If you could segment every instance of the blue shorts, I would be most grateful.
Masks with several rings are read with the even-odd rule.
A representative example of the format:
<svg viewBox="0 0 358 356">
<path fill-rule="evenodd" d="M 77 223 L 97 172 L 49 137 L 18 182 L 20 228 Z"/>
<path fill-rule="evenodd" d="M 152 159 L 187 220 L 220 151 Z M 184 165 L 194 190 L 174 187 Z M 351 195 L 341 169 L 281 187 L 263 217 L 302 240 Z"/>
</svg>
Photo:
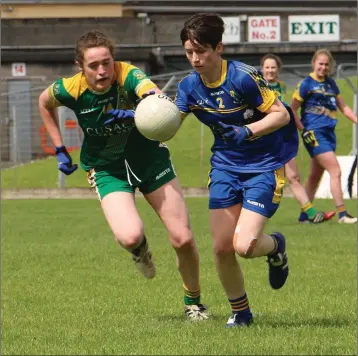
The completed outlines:
<svg viewBox="0 0 358 356">
<path fill-rule="evenodd" d="M 256 173 L 231 173 L 213 168 L 209 175 L 209 209 L 220 209 L 229 207 L 241 203 L 245 209 L 253 211 L 268 218 L 272 217 L 278 208 L 282 196 L 282 192 L 285 181 L 284 167 L 272 172 Z"/>
<path fill-rule="evenodd" d="M 320 128 L 322 129 L 318 129 L 308 130 L 313 132 L 315 138 L 315 142 L 313 145 L 309 145 L 304 142 L 305 147 L 311 157 L 314 157 L 320 154 L 327 152 L 331 152 L 331 151 L 335 152 L 336 148 L 336 137 L 335 133 L 332 129 L 328 129 Z"/>
</svg>

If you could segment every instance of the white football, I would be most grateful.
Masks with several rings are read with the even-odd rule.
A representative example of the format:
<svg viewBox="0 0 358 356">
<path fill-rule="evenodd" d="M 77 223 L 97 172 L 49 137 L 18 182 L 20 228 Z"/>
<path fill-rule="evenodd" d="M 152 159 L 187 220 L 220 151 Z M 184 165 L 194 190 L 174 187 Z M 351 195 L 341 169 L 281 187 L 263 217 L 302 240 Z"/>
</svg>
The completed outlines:
<svg viewBox="0 0 358 356">
<path fill-rule="evenodd" d="M 172 99 L 162 94 L 152 94 L 140 101 L 135 111 L 135 123 L 137 128 L 142 135 L 151 140 L 163 142 L 169 140 L 175 135 L 179 128 L 181 123 L 180 112 L 178 108 Z"/>
</svg>

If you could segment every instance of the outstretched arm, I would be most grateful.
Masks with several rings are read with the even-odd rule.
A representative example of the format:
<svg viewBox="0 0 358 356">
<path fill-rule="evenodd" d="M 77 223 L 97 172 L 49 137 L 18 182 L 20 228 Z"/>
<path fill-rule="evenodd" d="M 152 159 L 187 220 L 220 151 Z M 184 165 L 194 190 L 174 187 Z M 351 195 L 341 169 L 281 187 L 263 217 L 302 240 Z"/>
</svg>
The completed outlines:
<svg viewBox="0 0 358 356">
<path fill-rule="evenodd" d="M 50 95 L 48 87 L 46 90 L 42 92 L 39 98 L 39 107 L 41 116 L 44 124 L 55 148 L 54 150 L 58 161 L 58 169 L 65 174 L 69 175 L 76 171 L 78 167 L 77 164 L 72 164 L 72 159 L 63 143 L 61 133 L 58 124 L 57 116 L 56 111 L 56 107 L 61 106 L 61 103 L 60 103 Z"/>
<path fill-rule="evenodd" d="M 346 104 L 341 96 L 338 96 L 337 99 L 337 104 L 340 110 L 344 116 L 354 123 L 357 124 L 357 117 L 356 115 L 348 105 Z"/>
<path fill-rule="evenodd" d="M 49 94 L 49 89 L 47 88 L 40 94 L 39 99 L 39 106 L 40 114 L 42 118 L 44 124 L 53 144 L 56 147 L 63 146 L 63 142 L 60 130 L 58 124 L 57 116 L 56 111 L 56 107 L 60 106 L 60 103 L 56 102 Z"/>
</svg>

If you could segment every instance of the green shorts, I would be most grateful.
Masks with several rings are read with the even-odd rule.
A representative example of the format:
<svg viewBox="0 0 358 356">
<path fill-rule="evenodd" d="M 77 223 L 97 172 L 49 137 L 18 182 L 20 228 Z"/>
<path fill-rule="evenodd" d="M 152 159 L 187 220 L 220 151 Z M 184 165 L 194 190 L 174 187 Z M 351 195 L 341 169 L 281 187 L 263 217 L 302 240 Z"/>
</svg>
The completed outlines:
<svg viewBox="0 0 358 356">
<path fill-rule="evenodd" d="M 176 174 L 170 158 L 169 150 L 162 146 L 157 149 L 155 155 L 148 156 L 144 159 L 137 155 L 128 156 L 118 163 L 116 169 L 107 170 L 97 169 L 94 168 L 87 172 L 88 181 L 91 187 L 95 188 L 100 200 L 104 198 L 108 194 L 114 192 L 125 192 L 134 193 L 137 188 L 144 194 L 149 194 L 175 178 Z"/>
</svg>

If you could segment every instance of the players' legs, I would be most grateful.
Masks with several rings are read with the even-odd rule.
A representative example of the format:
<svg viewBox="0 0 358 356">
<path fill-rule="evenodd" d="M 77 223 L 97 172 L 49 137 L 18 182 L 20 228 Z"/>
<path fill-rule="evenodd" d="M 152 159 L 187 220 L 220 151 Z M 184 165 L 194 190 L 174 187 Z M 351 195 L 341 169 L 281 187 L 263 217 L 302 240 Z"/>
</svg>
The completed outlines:
<svg viewBox="0 0 358 356">
<path fill-rule="evenodd" d="M 309 174 L 305 187 L 308 197 L 311 202 L 313 202 L 313 201 L 321 179 L 324 172 L 324 168 L 318 162 L 315 157 L 313 157 L 310 162 L 310 169 Z"/>
<path fill-rule="evenodd" d="M 275 251 L 276 245 L 273 237 L 264 233 L 263 231 L 268 218 L 253 211 L 243 208 L 239 218 L 236 231 L 234 235 L 234 247 L 239 256 L 243 258 L 252 258 L 266 256 Z"/>
<path fill-rule="evenodd" d="M 200 303 L 199 261 L 199 255 L 190 225 L 188 213 L 182 191 L 177 178 L 175 178 L 161 186 L 154 191 L 145 195 L 145 197 L 161 219 L 169 234 L 169 238 L 177 256 L 177 265 L 183 281 L 184 291 L 184 301 L 185 305 L 193 305 L 194 307 L 185 309 L 186 314 L 193 319 L 207 319 L 206 309 Z"/>
<path fill-rule="evenodd" d="M 105 216 L 117 242 L 124 248 L 128 250 L 131 250 L 140 244 L 144 235 L 144 227 L 136 207 L 134 198 L 134 194 L 127 192 L 114 192 L 106 195 L 101 201 L 101 205 Z"/>
<path fill-rule="evenodd" d="M 341 185 L 341 171 L 339 163 L 335 154 L 332 150 L 318 155 L 314 157 L 314 158 L 319 165 L 329 173 L 330 177 L 330 188 L 332 196 L 336 206 L 337 211 L 339 215 L 339 222 L 346 223 L 356 223 L 357 219 L 348 214 L 345 207 L 344 203 L 342 190 Z"/>
<path fill-rule="evenodd" d="M 242 175 L 242 179 L 244 189 L 243 194 L 243 205 L 237 226 L 237 230 L 234 236 L 234 246 L 237 253 L 244 258 L 252 258 L 266 256 L 269 264 L 269 279 L 271 287 L 275 289 L 281 288 L 285 283 L 288 276 L 288 262 L 287 258 L 285 237 L 280 233 L 276 232 L 269 235 L 264 233 L 264 229 L 268 219 L 272 217 L 278 209 L 282 195 L 282 191 L 285 180 L 285 169 L 283 167 L 273 172 L 267 172 L 259 174 L 250 174 Z"/>
<path fill-rule="evenodd" d="M 236 204 L 236 205 L 226 208 L 210 210 L 210 226 L 213 242 L 214 258 L 217 271 L 221 282 L 229 300 L 238 298 L 245 294 L 244 279 L 243 274 L 235 255 L 235 250 L 233 244 L 233 236 L 236 228 L 236 224 L 240 215 L 242 204 Z"/>
<path fill-rule="evenodd" d="M 226 208 L 210 209 L 210 227 L 213 241 L 214 257 L 215 264 L 218 275 L 232 309 L 232 315 L 225 326 L 230 327 L 249 325 L 252 321 L 252 315 L 249 306 L 249 304 L 245 289 L 243 273 L 237 260 L 233 243 L 233 235 L 235 231 L 237 221 L 240 215 L 242 204 L 236 204 Z"/>
<path fill-rule="evenodd" d="M 285 169 L 286 177 L 290 186 L 291 191 L 295 198 L 297 200 L 301 207 L 305 205 L 306 203 L 310 201 L 308 197 L 305 189 L 301 183 L 297 165 L 296 158 L 294 158 L 285 164 Z"/>
<path fill-rule="evenodd" d="M 301 213 L 299 218 L 299 222 L 305 222 L 320 223 L 328 220 L 333 217 L 335 213 L 333 212 L 323 213 L 325 212 L 317 212 L 310 201 L 306 191 L 300 180 L 300 176 L 298 170 L 296 159 L 295 157 L 285 164 L 285 170 L 286 176 L 290 186 L 290 188 L 295 198 L 300 205 L 301 209 Z"/>
<path fill-rule="evenodd" d="M 176 252 L 179 271 L 182 276 L 185 287 L 189 290 L 194 291 L 199 290 L 199 258 L 198 253 L 191 229 L 189 219 L 188 213 L 182 192 L 177 178 L 175 178 L 149 194 L 145 194 L 145 197 L 156 212 L 162 221 L 168 231 L 171 244 Z"/>
<path fill-rule="evenodd" d="M 155 267 L 152 261 L 151 256 L 144 233 L 144 229 L 143 224 L 136 207 L 133 193 L 118 191 L 107 194 L 101 201 L 101 204 L 104 214 L 117 242 L 125 249 L 132 253 L 134 262 L 142 274 L 147 278 L 153 278 L 155 275 Z"/>
</svg>

